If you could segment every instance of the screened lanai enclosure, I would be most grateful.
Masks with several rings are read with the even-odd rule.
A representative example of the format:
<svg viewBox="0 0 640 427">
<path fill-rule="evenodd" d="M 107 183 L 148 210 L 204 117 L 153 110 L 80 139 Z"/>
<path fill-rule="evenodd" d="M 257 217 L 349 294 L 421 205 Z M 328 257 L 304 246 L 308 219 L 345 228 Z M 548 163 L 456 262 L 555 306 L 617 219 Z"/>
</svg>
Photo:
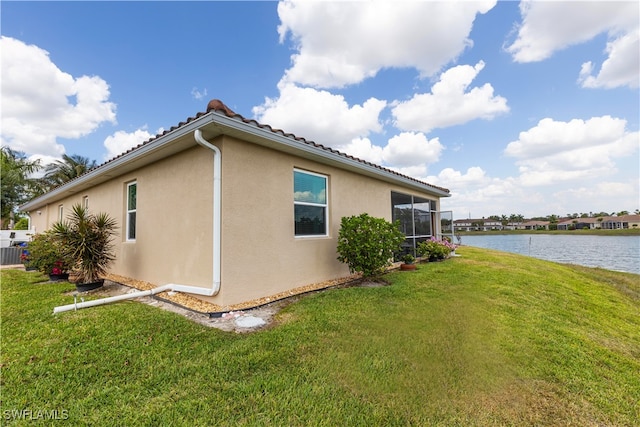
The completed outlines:
<svg viewBox="0 0 640 427">
<path fill-rule="evenodd" d="M 419 243 L 433 237 L 440 239 L 447 238 L 452 242 L 454 241 L 453 228 L 453 218 L 452 211 L 436 211 L 436 201 L 425 198 L 397 192 L 391 192 L 392 212 L 392 221 L 399 221 L 400 230 L 407 236 L 399 255 L 410 254 L 416 256 L 416 249 Z"/>
</svg>

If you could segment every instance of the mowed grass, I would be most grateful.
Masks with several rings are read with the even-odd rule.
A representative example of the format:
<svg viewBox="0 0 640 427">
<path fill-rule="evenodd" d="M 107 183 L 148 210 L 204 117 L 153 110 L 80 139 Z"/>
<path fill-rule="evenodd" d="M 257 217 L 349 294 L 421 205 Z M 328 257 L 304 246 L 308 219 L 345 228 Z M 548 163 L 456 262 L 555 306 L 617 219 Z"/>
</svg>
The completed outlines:
<svg viewBox="0 0 640 427">
<path fill-rule="evenodd" d="M 133 301 L 53 315 L 52 307 L 69 303 L 70 284 L 33 283 L 44 278 L 34 273 L 2 270 L 2 425 L 49 424 L 44 420 L 17 420 L 10 411 L 66 411 L 70 425 L 300 426 L 372 425 L 460 426 L 531 425 L 632 426 L 640 423 L 640 276 L 559 264 L 485 249 L 462 247 L 457 252 L 463 256 L 438 263 L 420 264 L 416 272 L 395 272 L 385 276 L 391 286 L 335 289 L 309 295 L 284 309 L 270 328 L 250 334 L 229 333 L 195 324 L 180 316 Z"/>
</svg>

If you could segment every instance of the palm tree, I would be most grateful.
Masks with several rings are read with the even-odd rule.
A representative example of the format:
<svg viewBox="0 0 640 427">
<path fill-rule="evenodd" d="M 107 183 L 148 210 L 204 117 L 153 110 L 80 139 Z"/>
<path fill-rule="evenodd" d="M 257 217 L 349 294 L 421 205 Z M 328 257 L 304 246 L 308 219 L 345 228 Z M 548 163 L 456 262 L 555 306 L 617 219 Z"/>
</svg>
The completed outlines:
<svg viewBox="0 0 640 427">
<path fill-rule="evenodd" d="M 28 200 L 44 191 L 37 185 L 37 181 L 29 176 L 41 168 L 39 160 L 32 161 L 27 159 L 24 153 L 13 150 L 7 147 L 2 147 L 0 150 L 0 168 L 1 174 L 0 178 L 1 188 L 1 218 L 3 225 L 7 220 L 11 226 L 17 207 Z"/>
<path fill-rule="evenodd" d="M 97 166 L 97 162 L 81 155 L 65 155 L 61 158 L 63 159 L 46 166 L 43 180 L 48 188 L 51 189 L 63 184 L 89 171 Z"/>
</svg>

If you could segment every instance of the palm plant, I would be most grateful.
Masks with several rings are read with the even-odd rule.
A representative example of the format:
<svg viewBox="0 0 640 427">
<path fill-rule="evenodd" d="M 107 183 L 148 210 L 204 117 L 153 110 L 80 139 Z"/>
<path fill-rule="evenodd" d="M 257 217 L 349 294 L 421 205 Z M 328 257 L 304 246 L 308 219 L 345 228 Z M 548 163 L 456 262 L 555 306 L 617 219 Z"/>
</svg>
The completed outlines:
<svg viewBox="0 0 640 427">
<path fill-rule="evenodd" d="M 36 181 L 30 177 L 33 173 L 38 171 L 41 167 L 38 160 L 33 161 L 26 158 L 24 153 L 13 150 L 7 147 L 0 148 L 0 171 L 1 175 L 0 179 L 1 189 L 1 211 L 2 223 L 13 220 L 17 207 L 34 196 L 42 193 L 35 184 Z"/>
<path fill-rule="evenodd" d="M 46 166 L 43 180 L 50 189 L 63 184 L 83 174 L 96 167 L 97 165 L 96 161 L 80 155 L 68 155 L 64 154 L 62 159 Z"/>
<path fill-rule="evenodd" d="M 59 242 L 65 256 L 72 260 L 72 271 L 77 283 L 90 283 L 99 282 L 101 278 L 107 271 L 108 266 L 115 260 L 114 249 L 112 238 L 116 233 L 117 223 L 105 213 L 92 214 L 83 206 L 77 204 L 72 207 L 72 212 L 68 217 L 67 221 L 59 221 L 52 225 L 52 233 Z"/>
</svg>

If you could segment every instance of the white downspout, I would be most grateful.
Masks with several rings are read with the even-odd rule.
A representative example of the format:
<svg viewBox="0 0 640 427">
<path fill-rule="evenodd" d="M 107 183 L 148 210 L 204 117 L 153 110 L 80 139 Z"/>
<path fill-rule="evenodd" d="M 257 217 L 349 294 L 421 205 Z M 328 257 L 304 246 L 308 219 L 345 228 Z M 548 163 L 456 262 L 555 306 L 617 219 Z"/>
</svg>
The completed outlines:
<svg viewBox="0 0 640 427">
<path fill-rule="evenodd" d="M 172 290 L 170 285 L 166 285 L 158 287 L 149 290 L 129 293 L 112 297 L 105 298 L 83 302 L 60 306 L 54 308 L 54 314 L 62 312 L 74 310 L 96 306 L 124 300 L 153 295 L 159 293 Z"/>
<path fill-rule="evenodd" d="M 221 153 L 218 148 L 204 139 L 200 130 L 196 128 L 194 135 L 196 142 L 200 145 L 213 151 L 214 155 L 213 176 L 213 282 L 211 288 L 205 288 L 193 286 L 177 284 L 169 284 L 154 288 L 150 290 L 129 293 L 127 294 L 56 307 L 54 309 L 54 314 L 57 313 L 91 307 L 119 301 L 157 294 L 166 291 L 171 291 L 189 293 L 207 296 L 213 296 L 218 294 L 221 286 Z"/>
<path fill-rule="evenodd" d="M 194 132 L 195 139 L 198 144 L 213 151 L 214 155 L 213 174 L 213 273 L 213 283 L 211 289 L 177 284 L 170 284 L 173 290 L 179 292 L 183 292 L 207 296 L 212 296 L 217 295 L 220 289 L 221 281 L 221 224 L 222 220 L 221 215 L 221 152 L 217 147 L 204 139 L 200 130 L 196 129 Z"/>
</svg>

